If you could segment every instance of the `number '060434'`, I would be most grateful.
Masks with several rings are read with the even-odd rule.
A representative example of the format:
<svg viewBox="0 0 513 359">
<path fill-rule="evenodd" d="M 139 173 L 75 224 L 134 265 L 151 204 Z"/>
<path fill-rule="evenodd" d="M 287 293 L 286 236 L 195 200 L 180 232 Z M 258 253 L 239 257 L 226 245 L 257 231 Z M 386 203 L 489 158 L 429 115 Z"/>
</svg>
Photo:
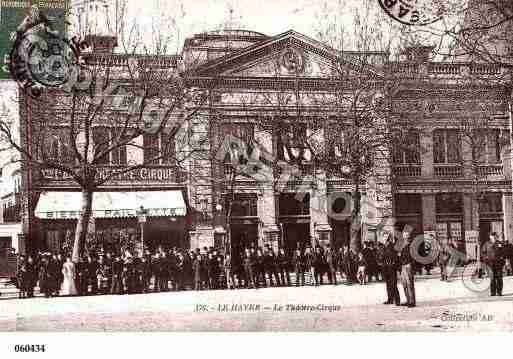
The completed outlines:
<svg viewBox="0 0 513 359">
<path fill-rule="evenodd" d="M 44 344 L 42 345 L 35 345 L 27 344 L 23 344 L 21 345 L 15 345 L 14 347 L 14 351 L 17 352 L 45 352 L 46 349 Z"/>
</svg>

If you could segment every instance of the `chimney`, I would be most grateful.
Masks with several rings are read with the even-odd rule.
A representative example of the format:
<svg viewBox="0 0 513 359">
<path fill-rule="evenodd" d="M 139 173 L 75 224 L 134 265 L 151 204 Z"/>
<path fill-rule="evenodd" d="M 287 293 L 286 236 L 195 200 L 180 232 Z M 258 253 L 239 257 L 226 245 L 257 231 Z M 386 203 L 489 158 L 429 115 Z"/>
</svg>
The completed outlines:
<svg viewBox="0 0 513 359">
<path fill-rule="evenodd" d="M 87 35 L 85 38 L 86 42 L 90 45 L 93 53 L 104 54 L 110 54 L 114 52 L 114 48 L 117 47 L 117 37 L 113 36 L 103 35 Z"/>
</svg>

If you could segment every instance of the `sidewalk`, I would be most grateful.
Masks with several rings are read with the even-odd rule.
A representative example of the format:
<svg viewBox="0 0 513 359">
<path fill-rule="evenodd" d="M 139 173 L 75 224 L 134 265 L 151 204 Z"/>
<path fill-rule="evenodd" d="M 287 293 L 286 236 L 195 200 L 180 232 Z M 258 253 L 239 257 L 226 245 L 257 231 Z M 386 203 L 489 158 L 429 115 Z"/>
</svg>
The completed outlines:
<svg viewBox="0 0 513 359">
<path fill-rule="evenodd" d="M 187 291 L 128 295 L 111 295 L 78 297 L 36 298 L 17 300 L 0 300 L 0 330 L 37 330 L 41 331 L 86 330 L 242 330 L 392 330 L 399 327 L 411 330 L 421 330 L 418 323 L 432 327 L 444 325 L 439 316 L 445 313 L 470 311 L 494 315 L 497 321 L 485 327 L 491 329 L 506 326 L 511 330 L 512 317 L 511 306 L 513 291 L 513 277 L 505 277 L 503 297 L 490 297 L 487 289 L 481 292 L 473 292 L 466 287 L 460 278 L 447 283 L 435 278 L 419 278 L 416 282 L 417 307 L 413 309 L 382 304 L 386 299 L 385 284 L 373 282 L 367 285 L 333 285 L 230 290 Z M 287 309 L 296 305 L 325 308 L 321 310 L 292 311 Z M 399 284 L 400 295 L 404 302 L 404 291 Z M 276 311 L 275 307 L 281 307 L 282 311 Z"/>
<path fill-rule="evenodd" d="M 0 278 L 0 300 L 11 299 L 18 299 L 18 290 L 15 286 L 11 285 L 7 285 L 8 279 L 4 278 Z M 416 280 L 433 279 L 440 278 L 440 271 L 439 267 L 434 267 L 429 276 L 424 270 L 422 275 L 415 275 Z M 463 272 L 463 267 L 456 267 L 452 273 L 452 279 L 460 278 Z M 291 271 L 290 276 L 292 285 L 296 283 L 295 273 Z M 43 296 L 39 291 L 39 287 L 35 286 L 34 294 L 36 297 Z M 346 281 L 337 273 L 337 279 L 338 283 L 343 283 Z M 325 274 L 324 279 L 324 286 L 328 283 L 327 277 Z M 307 285 L 309 284 L 308 279 L 308 275 L 305 275 L 305 281 Z"/>
</svg>

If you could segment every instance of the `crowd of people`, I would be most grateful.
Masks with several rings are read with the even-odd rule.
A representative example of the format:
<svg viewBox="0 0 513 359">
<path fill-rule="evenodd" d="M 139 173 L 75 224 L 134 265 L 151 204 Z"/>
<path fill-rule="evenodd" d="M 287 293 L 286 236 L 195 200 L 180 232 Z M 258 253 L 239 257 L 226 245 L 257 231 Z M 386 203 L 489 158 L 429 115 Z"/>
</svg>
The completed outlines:
<svg viewBox="0 0 513 359">
<path fill-rule="evenodd" d="M 55 253 L 39 253 L 34 256 L 20 256 L 17 273 L 17 284 L 20 291 L 19 298 L 32 297 L 36 286 L 47 297 L 63 295 L 114 294 L 141 293 L 192 289 L 196 290 L 215 289 L 256 288 L 274 286 L 338 284 L 337 275 L 350 283 L 366 284 L 370 279 L 381 280 L 381 245 L 377 248 L 372 244 L 365 244 L 361 252 L 355 252 L 347 248 L 335 250 L 328 245 L 324 247 L 307 247 L 303 250 L 298 247 L 291 255 L 287 255 L 282 247 L 275 251 L 269 247 L 254 247 L 246 248 L 238 255 L 224 254 L 212 247 L 187 251 L 175 248 L 168 250 L 159 247 L 153 254 L 147 249 L 142 255 L 125 250 L 124 253 L 91 253 L 74 264 L 70 256 Z M 291 273 L 295 273 L 295 281 L 291 282 Z"/>
<path fill-rule="evenodd" d="M 406 284 L 405 293 L 410 285 L 408 304 L 415 305 L 413 276 L 424 268 L 429 274 L 434 263 L 422 265 L 412 258 L 407 246 L 398 252 L 395 240 L 390 239 L 382 243 L 367 242 L 358 252 L 346 247 L 335 250 L 331 246 L 298 248 L 288 255 L 282 247 L 276 250 L 268 246 L 246 248 L 234 255 L 225 254 L 212 247 L 188 251 L 174 248 L 168 250 L 160 247 L 153 253 L 147 250 L 140 254 L 126 250 L 122 253 L 90 253 L 75 264 L 70 257 L 61 254 L 39 253 L 35 256 L 19 257 L 17 279 L 20 298 L 33 297 L 36 285 L 46 297 L 68 295 L 124 294 L 187 290 L 254 288 L 274 286 L 295 286 L 328 284 L 337 285 L 341 280 L 348 284 L 364 285 L 373 280 L 386 282 L 388 298 L 387 303 L 399 303 L 397 283 L 399 277 Z M 446 267 L 449 263 L 449 250 L 441 250 L 437 261 L 441 269 L 441 280 L 447 279 Z M 490 247 L 486 253 L 492 253 L 495 247 Z M 403 273 L 406 263 L 409 269 Z"/>
</svg>

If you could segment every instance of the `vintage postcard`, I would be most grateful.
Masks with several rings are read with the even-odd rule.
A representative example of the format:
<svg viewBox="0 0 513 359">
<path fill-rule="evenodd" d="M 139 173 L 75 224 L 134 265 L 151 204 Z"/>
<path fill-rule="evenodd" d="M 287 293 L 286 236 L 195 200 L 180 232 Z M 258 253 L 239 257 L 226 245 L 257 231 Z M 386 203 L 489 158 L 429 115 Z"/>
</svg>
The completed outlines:
<svg viewBox="0 0 513 359">
<path fill-rule="evenodd" d="M 505 0 L 75 0 L 0 0 L 0 332 L 8 332 L 404 332 L 511 332 L 513 328 L 513 203 L 511 137 L 512 122 L 513 2 Z M 45 352 L 45 343 L 28 341 L 11 346 L 10 353 Z"/>
</svg>

